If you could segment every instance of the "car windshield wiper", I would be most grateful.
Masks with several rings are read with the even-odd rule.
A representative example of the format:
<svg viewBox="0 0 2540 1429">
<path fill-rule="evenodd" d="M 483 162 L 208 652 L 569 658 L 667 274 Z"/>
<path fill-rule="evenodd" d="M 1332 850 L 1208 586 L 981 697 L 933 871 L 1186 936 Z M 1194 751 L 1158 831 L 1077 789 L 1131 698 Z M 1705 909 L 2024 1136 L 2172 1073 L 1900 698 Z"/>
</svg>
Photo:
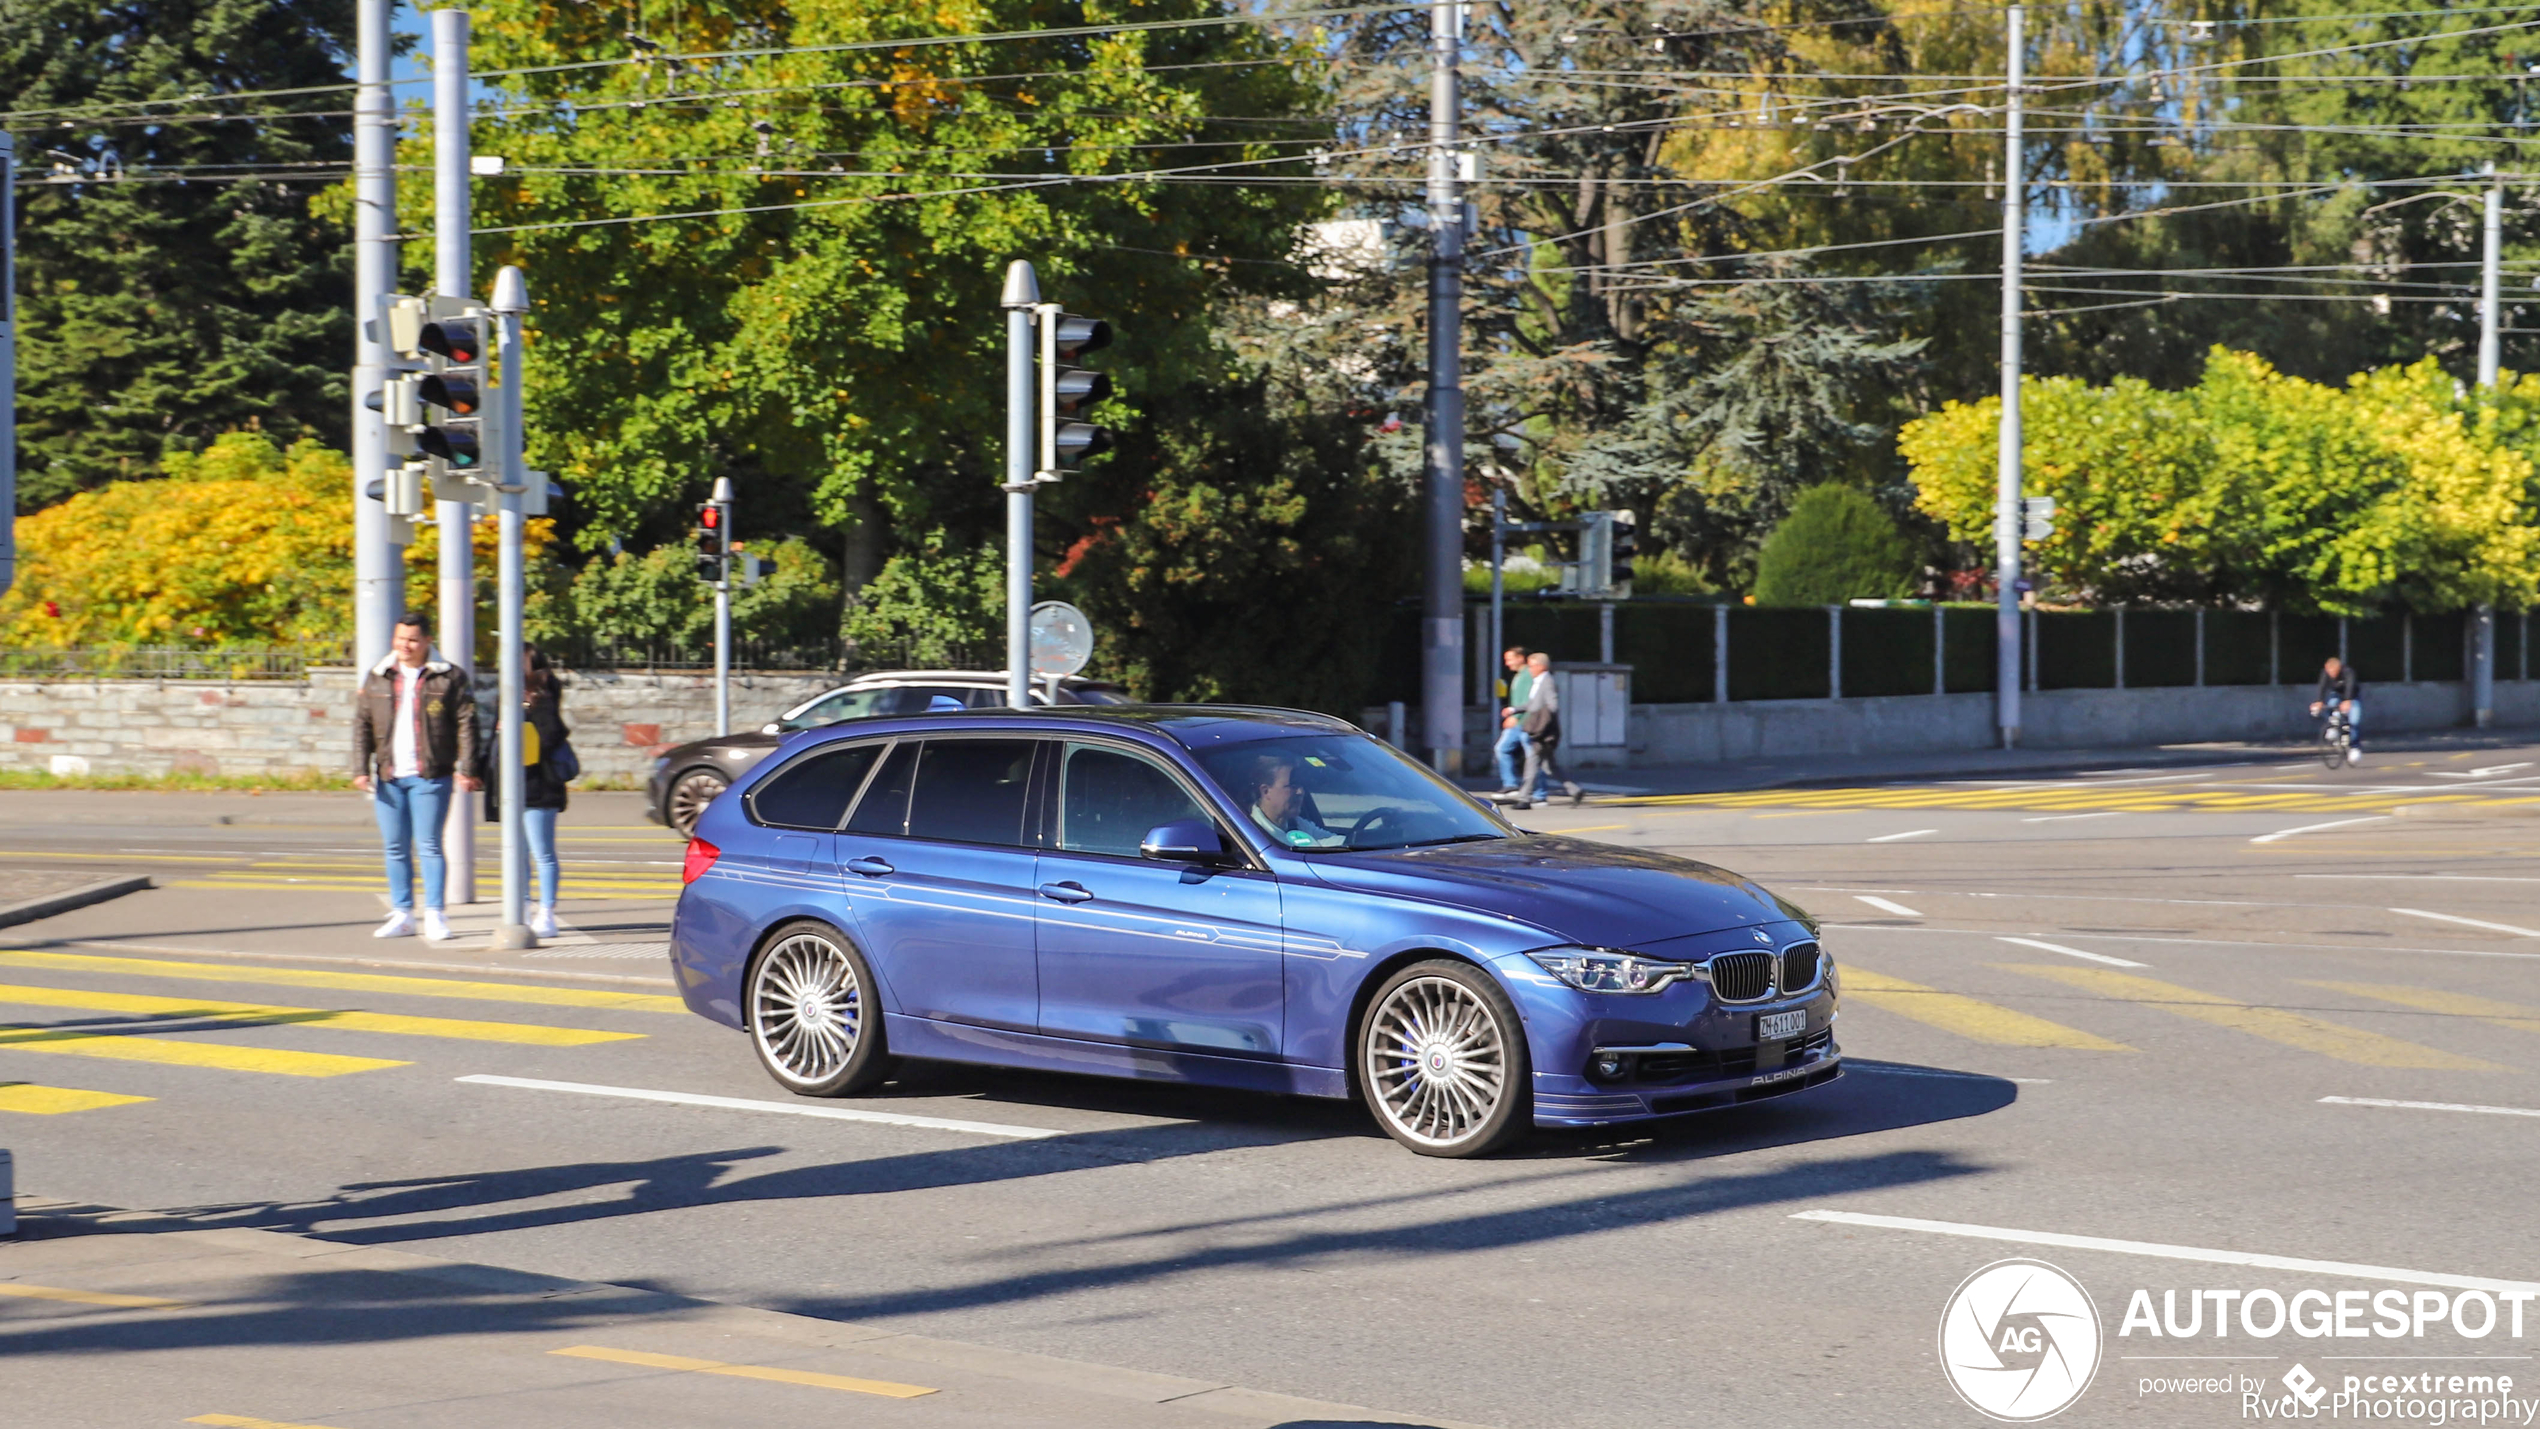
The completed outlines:
<svg viewBox="0 0 2540 1429">
<path fill-rule="evenodd" d="M 1505 834 L 1468 833 L 1423 840 L 1412 841 L 1391 847 L 1426 847 L 1474 841 L 1496 841 L 1509 837 Z"/>
</svg>

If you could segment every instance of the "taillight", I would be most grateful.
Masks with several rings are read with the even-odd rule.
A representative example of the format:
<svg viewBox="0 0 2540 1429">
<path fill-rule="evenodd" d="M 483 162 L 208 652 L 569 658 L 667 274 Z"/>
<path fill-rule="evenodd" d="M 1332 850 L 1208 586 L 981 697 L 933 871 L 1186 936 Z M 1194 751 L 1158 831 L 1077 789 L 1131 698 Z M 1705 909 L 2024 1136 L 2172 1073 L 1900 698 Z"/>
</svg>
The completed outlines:
<svg viewBox="0 0 2540 1429">
<path fill-rule="evenodd" d="M 683 884 L 692 883 L 707 872 L 720 856 L 720 849 L 700 838 L 692 838 L 687 847 L 683 866 L 682 877 Z"/>
</svg>

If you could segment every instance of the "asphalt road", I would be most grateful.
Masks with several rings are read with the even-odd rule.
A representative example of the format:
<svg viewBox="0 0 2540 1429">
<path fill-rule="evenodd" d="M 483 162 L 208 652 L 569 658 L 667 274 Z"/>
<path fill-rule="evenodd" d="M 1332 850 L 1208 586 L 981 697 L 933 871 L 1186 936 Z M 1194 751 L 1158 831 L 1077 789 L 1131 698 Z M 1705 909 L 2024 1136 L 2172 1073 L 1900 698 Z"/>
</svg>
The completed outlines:
<svg viewBox="0 0 2540 1429">
<path fill-rule="evenodd" d="M 260 805 L 262 824 L 98 799 L 84 818 L 0 796 L 0 863 L 154 873 L 170 887 L 1 933 L 0 1119 L 24 1192 L 157 1212 L 166 1226 L 272 1229 L 1498 1426 L 1977 1425 L 1940 1365 L 1941 1309 L 1972 1271 L 2007 1256 L 2049 1260 L 2085 1286 L 2101 1320 L 2096 1378 L 2059 1422 L 2202 1425 L 2242 1419 L 2241 1399 L 2157 1384 L 2229 1375 L 2282 1396 L 2284 1375 L 2501 1373 L 2540 1393 L 2540 1300 L 2539 1248 L 2530 1229 L 2540 1125 L 2540 747 L 2379 754 L 2361 771 L 2294 762 L 1679 796 L 1532 811 L 1521 824 L 1705 858 L 1759 877 L 1819 916 L 1844 978 L 1845 1079 L 1827 1090 L 1622 1135 L 1543 1135 L 1513 1156 L 1461 1164 L 1410 1157 L 1344 1105 L 931 1066 L 852 1108 L 976 1125 L 879 1124 L 527 1087 L 520 1080 L 782 1101 L 737 1036 L 644 999 L 675 845 L 603 796 L 568 815 L 568 878 L 599 897 L 566 908 L 587 930 L 549 959 L 357 938 L 376 913 L 358 804 L 318 796 Z M 2407 1334 L 2324 1336 L 2119 1331 L 2138 1288 L 2178 1319 L 2253 1291 L 2398 1292 Z M 2527 1323 L 2474 1336 L 2477 1294 Z"/>
</svg>

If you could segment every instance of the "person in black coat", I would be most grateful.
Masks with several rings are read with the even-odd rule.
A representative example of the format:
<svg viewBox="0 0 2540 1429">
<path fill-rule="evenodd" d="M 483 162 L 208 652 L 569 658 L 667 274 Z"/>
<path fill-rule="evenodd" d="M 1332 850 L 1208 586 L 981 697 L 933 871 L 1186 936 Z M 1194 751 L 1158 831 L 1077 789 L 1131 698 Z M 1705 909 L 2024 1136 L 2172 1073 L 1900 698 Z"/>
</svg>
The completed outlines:
<svg viewBox="0 0 2540 1429">
<path fill-rule="evenodd" d="M 538 890 L 530 930 L 539 937 L 554 937 L 559 932 L 555 912 L 560 869 L 556 849 L 556 823 L 568 803 L 569 731 L 560 717 L 561 682 L 543 655 L 533 646 L 523 645 L 523 828 Z M 498 710 L 495 731 L 479 742 L 487 821 L 498 821 L 500 780 L 493 776 L 502 712 Z"/>
</svg>

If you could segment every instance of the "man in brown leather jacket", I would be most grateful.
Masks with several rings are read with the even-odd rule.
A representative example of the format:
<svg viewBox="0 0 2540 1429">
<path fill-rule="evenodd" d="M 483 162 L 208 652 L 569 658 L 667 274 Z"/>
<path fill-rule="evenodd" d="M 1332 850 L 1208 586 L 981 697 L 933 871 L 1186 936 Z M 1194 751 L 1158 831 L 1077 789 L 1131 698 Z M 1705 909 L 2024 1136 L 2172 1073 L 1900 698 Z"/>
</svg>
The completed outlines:
<svg viewBox="0 0 2540 1429">
<path fill-rule="evenodd" d="M 382 837 L 393 912 L 373 935 L 380 938 L 407 936 L 417 931 L 412 884 L 419 858 L 424 888 L 421 935 L 435 941 L 451 937 L 443 912 L 446 867 L 441 835 L 455 785 L 470 791 L 480 786 L 473 774 L 477 736 L 477 709 L 470 675 L 431 647 L 421 616 L 409 613 L 394 626 L 391 653 L 364 675 L 358 696 L 354 726 L 354 784 L 371 796 Z"/>
</svg>

